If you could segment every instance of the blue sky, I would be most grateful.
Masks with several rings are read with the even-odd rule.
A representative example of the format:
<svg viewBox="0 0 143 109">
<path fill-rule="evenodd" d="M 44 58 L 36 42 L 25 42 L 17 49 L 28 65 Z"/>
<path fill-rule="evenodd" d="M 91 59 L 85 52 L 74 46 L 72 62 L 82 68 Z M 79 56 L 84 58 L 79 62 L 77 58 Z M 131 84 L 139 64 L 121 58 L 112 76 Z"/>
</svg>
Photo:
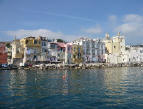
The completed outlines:
<svg viewBox="0 0 143 109">
<path fill-rule="evenodd" d="M 143 43 L 142 36 L 143 38 L 142 26 L 143 28 L 143 0 L 0 0 L 0 41 L 6 41 L 13 40 L 14 36 L 21 38 L 25 36 L 32 35 L 38 36 L 39 35 L 47 36 L 51 38 L 62 38 L 66 40 L 72 40 L 78 37 L 82 36 L 86 36 L 94 38 L 103 38 L 106 32 L 110 33 L 111 36 L 116 34 L 119 30 L 125 37 L 127 43 L 135 43 L 133 44 Z"/>
</svg>

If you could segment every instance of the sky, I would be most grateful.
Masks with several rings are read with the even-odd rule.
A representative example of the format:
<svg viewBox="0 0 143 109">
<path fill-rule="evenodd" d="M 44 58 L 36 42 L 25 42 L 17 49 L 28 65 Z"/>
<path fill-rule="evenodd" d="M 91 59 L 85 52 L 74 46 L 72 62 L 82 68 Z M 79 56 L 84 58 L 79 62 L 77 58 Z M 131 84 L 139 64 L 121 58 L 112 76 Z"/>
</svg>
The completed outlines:
<svg viewBox="0 0 143 109">
<path fill-rule="evenodd" d="M 0 41 L 11 41 L 15 38 L 22 38 L 26 36 L 45 36 L 49 38 L 61 38 L 67 41 L 71 41 L 75 39 L 80 37 L 101 38 L 105 37 L 105 33 L 109 33 L 111 37 L 116 35 L 118 31 L 122 33 L 120 34 L 125 36 L 126 42 L 128 44 L 143 44 L 143 0 L 0 0 Z"/>
</svg>

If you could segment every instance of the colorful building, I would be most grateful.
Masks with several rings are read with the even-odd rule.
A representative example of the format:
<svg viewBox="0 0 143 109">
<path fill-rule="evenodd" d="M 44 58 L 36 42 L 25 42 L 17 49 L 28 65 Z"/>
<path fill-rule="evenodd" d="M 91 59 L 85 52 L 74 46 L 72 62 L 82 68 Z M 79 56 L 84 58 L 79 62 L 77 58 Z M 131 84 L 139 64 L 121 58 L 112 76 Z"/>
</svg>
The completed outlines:
<svg viewBox="0 0 143 109">
<path fill-rule="evenodd" d="M 121 36 L 119 32 L 117 35 L 117 36 L 111 38 L 110 39 L 109 34 L 106 34 L 104 42 L 105 43 L 106 51 L 105 58 L 107 63 L 111 63 L 116 64 L 125 62 L 124 61 L 123 57 L 125 54 L 125 41 L 124 36 Z"/>
<path fill-rule="evenodd" d="M 20 42 L 24 52 L 23 64 L 32 64 L 37 62 L 40 61 L 41 47 L 41 40 L 39 38 L 33 37 L 28 37 L 21 39 Z"/>
<path fill-rule="evenodd" d="M 12 42 L 8 42 L 6 43 L 7 55 L 7 62 L 8 64 L 12 64 L 11 60 L 12 58 Z"/>
<path fill-rule="evenodd" d="M 12 44 L 11 42 L 12 50 L 11 48 L 12 52 L 11 63 L 15 65 L 18 65 L 23 62 L 23 55 L 24 57 L 23 53 L 24 55 L 23 49 L 20 43 L 20 40 L 14 39 L 16 40 L 13 40 Z"/>
<path fill-rule="evenodd" d="M 83 63 L 83 47 L 81 45 L 73 44 L 72 47 L 72 63 L 77 64 Z"/>
<path fill-rule="evenodd" d="M 41 50 L 40 59 L 39 59 L 41 63 L 49 63 L 50 61 L 50 55 L 49 48 L 51 40 L 47 40 L 49 39 L 46 37 L 39 36 L 38 39 L 41 40 Z"/>
<path fill-rule="evenodd" d="M 126 56 L 125 54 L 126 58 L 125 56 L 124 58 L 125 63 L 131 63 L 129 64 L 134 63 L 143 63 L 143 45 L 134 45 L 126 47 Z"/>
<path fill-rule="evenodd" d="M 58 46 L 56 42 L 50 42 L 50 44 L 48 48 L 50 56 L 50 62 L 57 62 L 58 61 L 58 57 L 57 59 L 58 55 L 58 51 L 57 50 Z"/>
<path fill-rule="evenodd" d="M 104 62 L 105 46 L 105 45 L 103 41 L 99 39 L 82 38 L 81 38 L 79 39 L 78 39 L 74 41 L 73 40 L 73 44 L 77 44 L 78 46 L 78 44 L 82 46 L 83 50 L 83 58 L 85 63 L 101 62 Z"/>
<path fill-rule="evenodd" d="M 65 64 L 71 64 L 72 62 L 72 43 L 67 43 L 65 46 Z"/>
<path fill-rule="evenodd" d="M 7 64 L 7 57 L 6 44 L 5 42 L 0 42 L 0 64 Z"/>
<path fill-rule="evenodd" d="M 66 44 L 65 43 L 57 42 L 57 52 L 58 50 L 57 54 L 58 53 L 57 57 L 58 61 L 60 61 L 62 63 L 66 62 L 65 61 L 65 54 Z"/>
</svg>

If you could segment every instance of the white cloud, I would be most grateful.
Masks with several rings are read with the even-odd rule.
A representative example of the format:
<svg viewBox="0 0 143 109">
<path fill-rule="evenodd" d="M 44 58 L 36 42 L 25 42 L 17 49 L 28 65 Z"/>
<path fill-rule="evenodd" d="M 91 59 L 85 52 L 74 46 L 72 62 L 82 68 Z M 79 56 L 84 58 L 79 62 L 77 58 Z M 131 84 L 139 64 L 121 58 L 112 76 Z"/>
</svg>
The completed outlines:
<svg viewBox="0 0 143 109">
<path fill-rule="evenodd" d="M 29 12 L 33 13 L 42 14 L 40 13 L 44 14 L 57 17 L 61 17 L 75 20 L 79 20 L 83 21 L 96 23 L 97 22 L 93 19 L 87 18 L 86 17 L 74 16 L 71 15 L 58 13 L 45 11 L 31 11 Z M 23 9 L 24 11 L 26 10 L 24 9 Z M 30 11 L 28 10 L 27 10 L 28 12 Z"/>
<path fill-rule="evenodd" d="M 143 16 L 142 16 L 135 14 L 127 14 L 129 15 L 125 15 L 123 21 L 126 22 L 142 22 L 143 20 Z"/>
<path fill-rule="evenodd" d="M 19 29 L 21 30 L 11 31 L 7 31 L 6 33 L 10 36 L 15 36 L 19 38 L 22 38 L 28 36 L 33 36 L 37 37 L 38 36 L 42 36 L 52 38 L 58 38 L 62 36 L 62 33 L 56 33 L 51 31 L 47 29 L 41 29 L 33 30 L 29 30 Z"/>
<path fill-rule="evenodd" d="M 133 43 L 143 43 L 143 39 L 142 41 L 143 35 L 143 16 L 138 15 L 134 14 L 127 14 L 129 15 L 125 15 L 122 20 L 122 24 L 118 25 L 114 30 L 114 32 L 118 32 L 118 31 L 122 32 L 125 36 L 128 42 Z"/>
<path fill-rule="evenodd" d="M 115 15 L 111 15 L 110 17 L 109 15 L 109 21 L 112 22 L 116 22 L 117 18 Z"/>
<path fill-rule="evenodd" d="M 85 33 L 94 34 L 98 34 L 102 33 L 102 29 L 99 27 L 94 27 L 92 28 L 85 29 L 83 30 Z"/>
<path fill-rule="evenodd" d="M 14 38 L 15 36 L 20 39 L 21 38 L 30 36 L 34 36 L 35 37 L 40 36 L 47 37 L 51 39 L 56 38 L 61 38 L 68 41 L 69 40 L 73 40 L 79 36 L 70 35 L 66 35 L 60 32 L 54 32 L 50 30 L 46 29 L 41 29 L 33 30 L 29 30 L 19 29 L 21 30 L 12 31 L 8 31 L 4 32 L 9 36 L 12 36 L 14 40 Z"/>
</svg>

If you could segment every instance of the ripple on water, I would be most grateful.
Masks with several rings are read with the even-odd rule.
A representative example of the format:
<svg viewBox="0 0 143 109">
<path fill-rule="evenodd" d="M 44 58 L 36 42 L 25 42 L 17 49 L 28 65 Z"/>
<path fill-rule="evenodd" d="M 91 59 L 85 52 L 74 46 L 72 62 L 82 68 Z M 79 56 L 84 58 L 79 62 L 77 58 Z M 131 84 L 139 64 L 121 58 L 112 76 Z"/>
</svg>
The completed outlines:
<svg viewBox="0 0 143 109">
<path fill-rule="evenodd" d="M 103 109 L 101 108 L 108 109 L 142 109 L 143 107 L 143 68 L 135 67 L 128 67 L 130 68 L 124 67 L 126 68 L 110 68 L 102 69 L 80 70 L 46 70 L 48 71 L 34 70 L 2 71 L 0 74 L 0 108 L 25 108 L 29 109 L 33 108 L 42 109 L 48 108 L 46 109 Z"/>
</svg>

